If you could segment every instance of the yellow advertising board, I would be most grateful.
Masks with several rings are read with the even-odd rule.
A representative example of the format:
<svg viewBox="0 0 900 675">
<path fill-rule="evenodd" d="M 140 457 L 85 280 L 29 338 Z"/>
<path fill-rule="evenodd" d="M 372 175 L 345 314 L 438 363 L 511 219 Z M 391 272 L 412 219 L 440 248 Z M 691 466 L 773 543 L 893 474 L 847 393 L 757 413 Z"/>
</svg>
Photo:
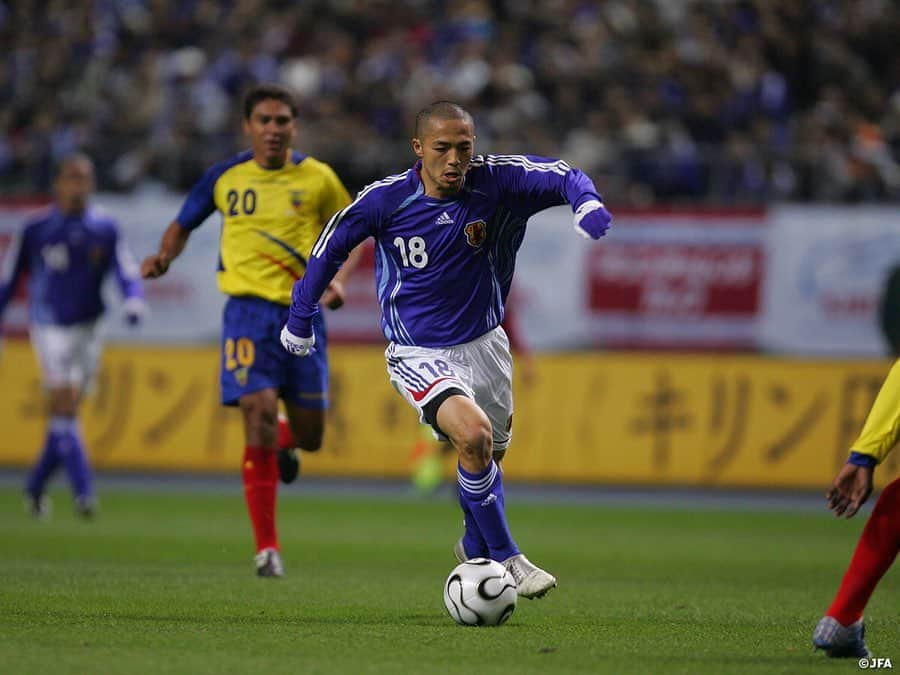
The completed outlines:
<svg viewBox="0 0 900 675">
<path fill-rule="evenodd" d="M 662 485 L 825 488 L 844 459 L 891 364 L 887 361 L 807 361 L 750 356 L 587 352 L 537 356 L 535 383 L 517 387 L 513 442 L 504 464 L 507 478 L 533 481 Z M 106 350 L 94 393 L 86 400 L 81 416 L 86 443 L 95 466 L 101 469 L 237 472 L 244 442 L 239 412 L 219 406 L 217 348 L 110 346 Z M 410 452 L 421 436 L 416 415 L 388 384 L 381 348 L 336 346 L 331 349 L 332 403 L 324 448 L 317 454 L 304 456 L 303 472 L 314 476 L 400 477 L 410 474 Z M 27 342 L 7 342 L 0 363 L 0 466 L 26 466 L 33 461 L 44 436 L 45 421 L 39 375 Z M 875 473 L 878 486 L 900 475 L 900 454 L 897 450 Z"/>
</svg>

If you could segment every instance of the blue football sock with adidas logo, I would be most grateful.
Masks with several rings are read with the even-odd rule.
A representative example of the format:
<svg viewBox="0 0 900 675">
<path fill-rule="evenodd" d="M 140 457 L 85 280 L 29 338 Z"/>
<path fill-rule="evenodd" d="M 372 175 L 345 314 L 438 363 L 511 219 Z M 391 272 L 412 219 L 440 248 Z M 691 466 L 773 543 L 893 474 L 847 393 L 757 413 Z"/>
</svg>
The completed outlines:
<svg viewBox="0 0 900 675">
<path fill-rule="evenodd" d="M 520 552 L 510 533 L 505 516 L 502 474 L 493 459 L 483 473 L 473 474 L 458 466 L 459 497 L 461 505 L 466 516 L 466 533 L 463 540 L 467 555 L 477 555 L 469 546 L 477 549 L 479 536 L 486 543 L 490 558 L 501 562 Z M 479 533 L 470 531 L 469 522 L 470 514 Z"/>
</svg>

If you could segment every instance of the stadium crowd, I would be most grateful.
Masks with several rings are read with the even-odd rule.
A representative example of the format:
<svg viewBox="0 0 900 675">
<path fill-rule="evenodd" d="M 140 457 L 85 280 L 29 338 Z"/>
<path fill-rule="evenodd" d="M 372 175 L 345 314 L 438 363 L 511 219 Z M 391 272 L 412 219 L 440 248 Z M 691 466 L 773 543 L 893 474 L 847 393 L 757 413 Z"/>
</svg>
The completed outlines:
<svg viewBox="0 0 900 675">
<path fill-rule="evenodd" d="M 683 202 L 725 205 L 779 200 L 841 201 L 900 200 L 900 5 L 889 0 L 706 1 L 586 0 L 141 0 L 0 0 L 0 190 L 4 195 L 47 192 L 55 159 L 78 147 L 96 158 L 101 189 L 129 190 L 150 179 L 184 191 L 207 166 L 242 147 L 237 101 L 251 82 L 278 81 L 290 87 L 301 101 L 299 148 L 332 165 L 351 190 L 407 166 L 413 113 L 434 99 L 449 98 L 470 109 L 479 124 L 478 150 L 557 155 L 586 170 L 616 204 Z"/>
</svg>

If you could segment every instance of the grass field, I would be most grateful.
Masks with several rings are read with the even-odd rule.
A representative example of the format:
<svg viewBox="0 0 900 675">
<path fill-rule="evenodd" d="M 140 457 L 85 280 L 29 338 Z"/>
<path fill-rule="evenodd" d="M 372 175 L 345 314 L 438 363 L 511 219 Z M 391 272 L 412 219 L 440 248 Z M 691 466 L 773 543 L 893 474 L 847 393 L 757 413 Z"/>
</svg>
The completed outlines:
<svg viewBox="0 0 900 675">
<path fill-rule="evenodd" d="M 406 497 L 287 494 L 280 503 L 281 540 L 288 576 L 280 581 L 253 577 L 251 539 L 238 484 L 233 493 L 104 489 L 101 516 L 89 524 L 74 519 L 65 492 L 54 492 L 56 512 L 48 523 L 25 518 L 17 489 L 0 488 L 0 668 L 3 673 L 393 673 L 858 673 L 856 661 L 833 661 L 811 651 L 810 635 L 845 567 L 864 520 L 842 521 L 811 511 L 709 510 L 515 502 L 515 486 L 508 487 L 508 512 L 515 535 L 528 556 L 557 575 L 560 586 L 543 600 L 521 601 L 509 623 L 499 628 L 460 628 L 446 615 L 441 598 L 442 582 L 454 564 L 450 551 L 459 532 L 460 516 L 449 500 L 421 501 Z M 900 571 L 894 568 L 881 583 L 867 611 L 870 648 L 900 667 Z"/>
</svg>

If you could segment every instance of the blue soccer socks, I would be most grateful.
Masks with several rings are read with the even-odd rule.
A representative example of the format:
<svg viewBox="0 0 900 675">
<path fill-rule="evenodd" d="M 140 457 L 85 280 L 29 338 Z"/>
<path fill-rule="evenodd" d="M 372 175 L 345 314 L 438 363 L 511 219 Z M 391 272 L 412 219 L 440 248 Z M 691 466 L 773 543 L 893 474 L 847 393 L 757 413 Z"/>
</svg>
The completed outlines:
<svg viewBox="0 0 900 675">
<path fill-rule="evenodd" d="M 473 474 L 458 466 L 459 500 L 466 518 L 466 531 L 463 542 L 467 555 L 483 555 L 485 543 L 490 558 L 501 562 L 520 552 L 510 534 L 505 515 L 502 475 L 496 463 L 492 460 L 482 473 Z M 470 520 L 474 521 L 474 527 L 470 527 Z"/>
<path fill-rule="evenodd" d="M 58 455 L 65 467 L 74 497 L 78 500 L 84 500 L 93 499 L 93 480 L 92 471 L 88 461 L 78 422 L 75 418 L 67 417 L 53 417 L 50 422 L 50 437 L 54 436 Z"/>
<path fill-rule="evenodd" d="M 488 546 L 478 527 L 473 515 L 470 511 L 467 498 L 463 496 L 460 488 L 459 495 L 459 502 L 464 514 L 464 534 L 462 540 L 464 559 L 469 559 L 477 557 L 490 557 Z"/>
<path fill-rule="evenodd" d="M 86 507 L 93 512 L 95 501 L 93 487 L 93 477 L 77 420 L 72 417 L 54 416 L 50 420 L 43 448 L 37 462 L 33 465 L 26 482 L 26 494 L 33 500 L 38 500 L 45 491 L 47 483 L 60 465 L 64 466 L 77 507 L 83 514 Z"/>
<path fill-rule="evenodd" d="M 57 436 L 48 430 L 44 445 L 38 460 L 33 466 L 26 483 L 26 491 L 29 497 L 36 499 L 43 495 L 47 483 L 56 470 L 61 460 L 57 446 Z"/>
</svg>

